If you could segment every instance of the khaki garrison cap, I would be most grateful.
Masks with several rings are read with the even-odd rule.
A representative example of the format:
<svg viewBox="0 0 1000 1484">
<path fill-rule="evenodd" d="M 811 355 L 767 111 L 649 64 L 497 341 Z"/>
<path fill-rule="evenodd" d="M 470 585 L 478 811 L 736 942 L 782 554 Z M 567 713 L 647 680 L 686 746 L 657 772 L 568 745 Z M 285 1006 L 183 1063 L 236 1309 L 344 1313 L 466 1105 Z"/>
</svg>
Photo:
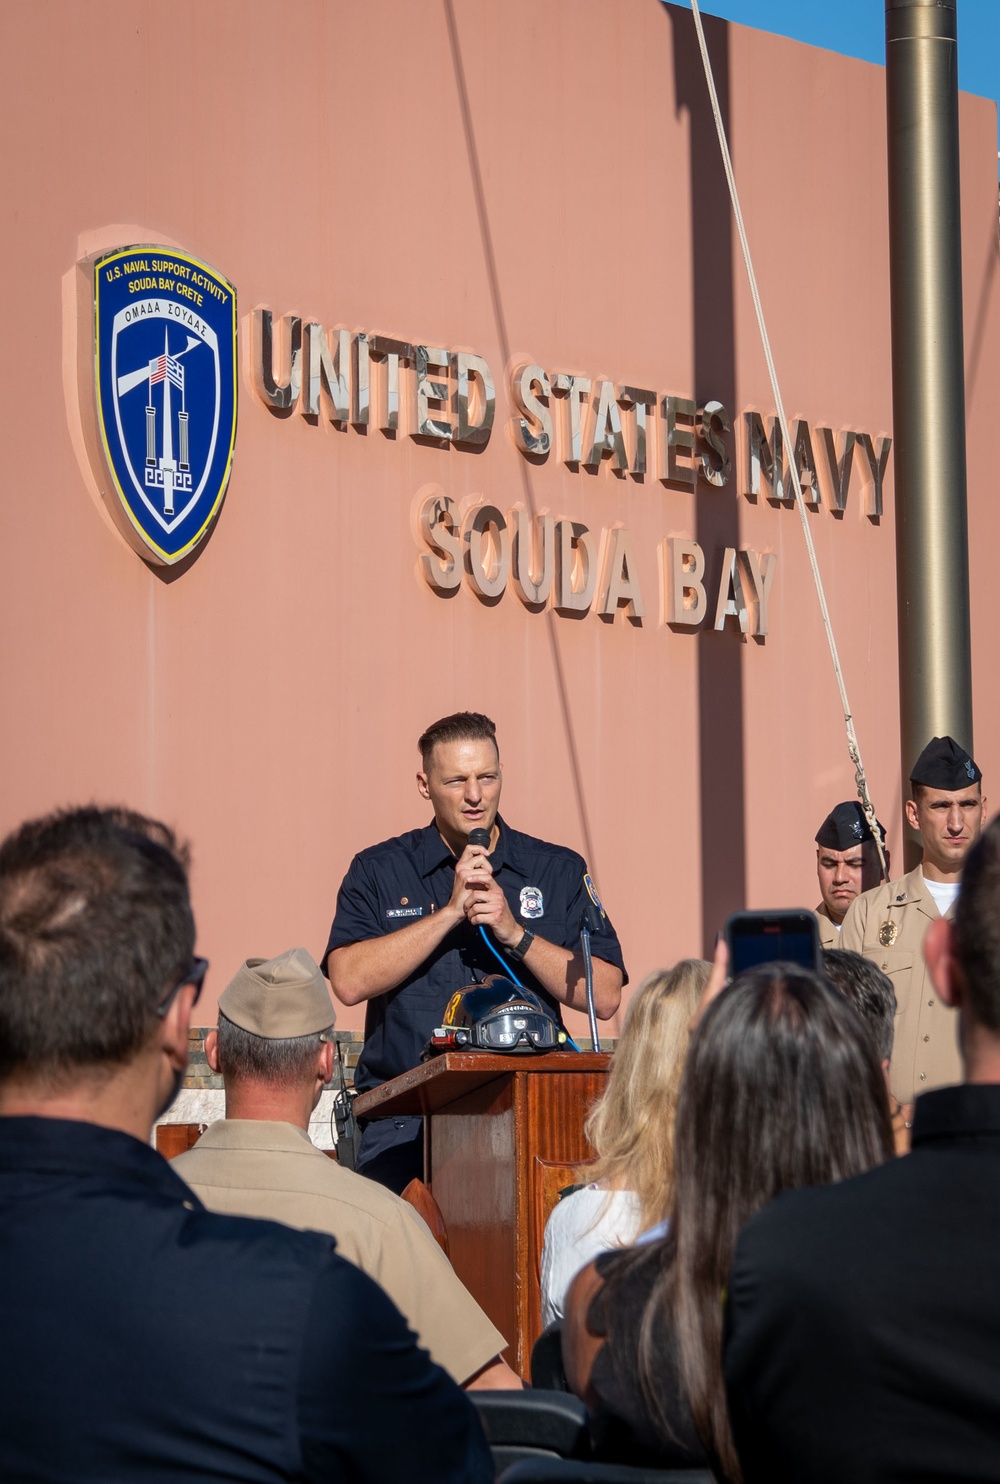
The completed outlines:
<svg viewBox="0 0 1000 1484">
<path fill-rule="evenodd" d="M 328 1029 L 335 1022 L 335 1011 L 328 986 L 316 962 L 304 948 L 294 948 L 271 959 L 249 958 L 219 997 L 219 1009 L 229 1021 L 252 1034 L 269 1039 L 288 1039 L 307 1035 Z"/>
</svg>

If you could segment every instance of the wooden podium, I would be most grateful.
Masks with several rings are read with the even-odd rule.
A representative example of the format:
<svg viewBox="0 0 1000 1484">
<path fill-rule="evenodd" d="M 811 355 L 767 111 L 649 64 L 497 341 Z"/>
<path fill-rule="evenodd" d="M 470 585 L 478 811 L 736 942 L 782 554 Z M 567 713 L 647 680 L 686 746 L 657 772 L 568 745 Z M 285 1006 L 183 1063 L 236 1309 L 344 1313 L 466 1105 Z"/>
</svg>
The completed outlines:
<svg viewBox="0 0 1000 1484">
<path fill-rule="evenodd" d="M 544 1225 L 559 1188 L 573 1182 L 574 1167 L 594 1157 L 582 1129 L 587 1110 L 604 1089 L 610 1054 L 561 1052 L 541 1055 L 496 1055 L 484 1052 L 448 1052 L 355 1099 L 355 1112 L 362 1117 L 425 1114 L 425 1176 L 446 1222 L 451 1258 L 455 1271 L 509 1342 L 505 1355 L 512 1367 L 527 1380 L 531 1348 L 541 1328 L 539 1274 Z"/>
</svg>

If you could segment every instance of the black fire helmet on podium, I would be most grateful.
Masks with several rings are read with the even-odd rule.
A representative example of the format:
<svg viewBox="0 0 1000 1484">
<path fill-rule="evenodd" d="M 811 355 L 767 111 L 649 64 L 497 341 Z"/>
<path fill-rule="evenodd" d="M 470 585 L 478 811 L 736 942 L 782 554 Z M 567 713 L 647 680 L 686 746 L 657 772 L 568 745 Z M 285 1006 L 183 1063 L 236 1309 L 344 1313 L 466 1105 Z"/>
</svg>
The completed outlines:
<svg viewBox="0 0 1000 1484">
<path fill-rule="evenodd" d="M 566 1044 L 567 1035 L 537 995 L 500 974 L 490 974 L 483 981 L 453 994 L 440 1025 L 427 1044 L 425 1057 L 437 1051 L 482 1049 L 500 1053 L 515 1052 L 540 1052 L 557 1050 Z"/>
</svg>

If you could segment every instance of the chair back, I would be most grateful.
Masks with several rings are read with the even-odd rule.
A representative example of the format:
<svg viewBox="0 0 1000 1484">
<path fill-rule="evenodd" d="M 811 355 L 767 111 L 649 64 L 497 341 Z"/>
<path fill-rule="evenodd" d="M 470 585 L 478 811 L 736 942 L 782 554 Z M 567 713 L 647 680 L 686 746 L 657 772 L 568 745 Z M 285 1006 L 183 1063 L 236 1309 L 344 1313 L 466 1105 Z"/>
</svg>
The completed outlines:
<svg viewBox="0 0 1000 1484">
<path fill-rule="evenodd" d="M 497 1484 L 714 1484 L 713 1476 L 708 1469 L 671 1469 L 661 1470 L 639 1467 L 540 1456 L 536 1458 L 524 1458 L 514 1463 L 498 1475 Z"/>
<path fill-rule="evenodd" d="M 447 1228 L 441 1211 L 429 1188 L 421 1179 L 414 1177 L 402 1192 L 402 1199 L 412 1206 L 423 1219 L 446 1256 L 450 1256 Z"/>
<path fill-rule="evenodd" d="M 533 1462 L 588 1458 L 591 1453 L 587 1410 L 579 1399 L 567 1393 L 529 1389 L 522 1391 L 471 1391 L 466 1393 L 477 1409 L 490 1445 L 497 1473 L 518 1462 Z"/>
<path fill-rule="evenodd" d="M 533 1387 L 551 1391 L 570 1392 L 563 1364 L 561 1334 L 561 1324 L 558 1320 L 553 1322 L 542 1331 L 532 1349 L 530 1359 L 530 1376 Z"/>
</svg>

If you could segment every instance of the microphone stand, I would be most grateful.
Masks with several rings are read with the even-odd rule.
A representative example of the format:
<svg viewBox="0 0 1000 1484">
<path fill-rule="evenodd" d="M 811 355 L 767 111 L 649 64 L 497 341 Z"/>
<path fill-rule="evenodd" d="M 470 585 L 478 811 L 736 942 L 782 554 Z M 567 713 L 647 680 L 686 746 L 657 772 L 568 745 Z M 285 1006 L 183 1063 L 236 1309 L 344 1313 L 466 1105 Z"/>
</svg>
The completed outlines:
<svg viewBox="0 0 1000 1484">
<path fill-rule="evenodd" d="M 592 1046 L 592 1050 L 601 1051 L 594 1001 L 593 980 L 593 965 L 590 938 L 590 928 L 586 914 L 581 925 L 581 945 L 584 962 L 586 996 Z"/>
</svg>

